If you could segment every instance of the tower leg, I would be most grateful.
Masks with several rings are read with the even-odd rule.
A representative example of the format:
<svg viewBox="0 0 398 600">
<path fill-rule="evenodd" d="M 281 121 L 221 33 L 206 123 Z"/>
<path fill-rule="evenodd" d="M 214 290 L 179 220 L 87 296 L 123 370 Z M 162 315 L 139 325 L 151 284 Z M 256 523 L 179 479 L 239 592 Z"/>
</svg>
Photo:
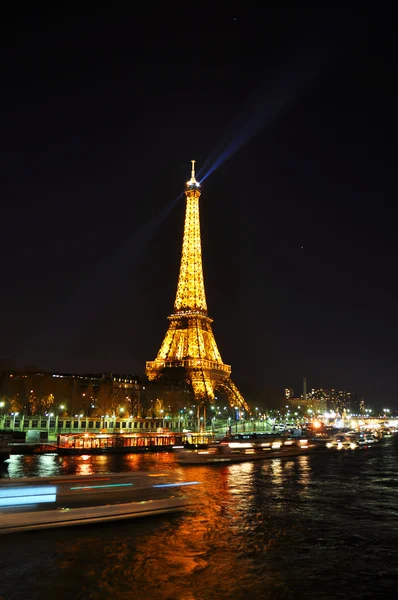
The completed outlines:
<svg viewBox="0 0 398 600">
<path fill-rule="evenodd" d="M 231 407 L 238 407 L 238 409 L 244 410 L 248 413 L 250 413 L 249 407 L 240 393 L 237 387 L 232 380 L 228 378 L 219 383 L 218 382 L 218 387 L 224 390 L 228 398 L 229 403 Z"/>
</svg>

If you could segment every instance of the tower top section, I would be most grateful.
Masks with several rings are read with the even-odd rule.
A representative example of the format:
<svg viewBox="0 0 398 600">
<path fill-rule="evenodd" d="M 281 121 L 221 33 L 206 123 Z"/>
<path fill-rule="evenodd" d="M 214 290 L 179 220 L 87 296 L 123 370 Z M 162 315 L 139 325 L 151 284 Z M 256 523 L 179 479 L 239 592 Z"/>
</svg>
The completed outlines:
<svg viewBox="0 0 398 600">
<path fill-rule="evenodd" d="M 186 182 L 185 189 L 186 191 L 193 190 L 200 190 L 200 183 L 196 181 L 195 174 L 195 160 L 190 161 L 192 165 L 191 172 L 191 178 L 190 180 Z"/>
<path fill-rule="evenodd" d="M 207 311 L 202 262 L 201 240 L 199 210 L 199 200 L 201 193 L 200 184 L 196 181 L 195 172 L 195 160 L 192 161 L 191 179 L 185 184 L 186 208 L 182 252 L 179 278 L 178 282 L 176 298 L 174 305 L 174 314 L 188 314 L 197 313 L 207 316 Z"/>
</svg>

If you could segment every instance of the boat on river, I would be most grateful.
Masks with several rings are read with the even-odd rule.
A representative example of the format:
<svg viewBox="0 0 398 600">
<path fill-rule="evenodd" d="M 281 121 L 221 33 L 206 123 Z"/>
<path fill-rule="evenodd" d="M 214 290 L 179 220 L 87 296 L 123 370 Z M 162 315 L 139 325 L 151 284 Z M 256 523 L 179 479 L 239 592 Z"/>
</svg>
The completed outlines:
<svg viewBox="0 0 398 600">
<path fill-rule="evenodd" d="M 199 432 L 184 432 L 162 431 L 158 432 L 113 434 L 109 433 L 91 433 L 63 434 L 58 436 L 56 450 L 58 454 L 63 456 L 84 455 L 120 454 L 149 452 L 170 452 L 174 446 L 182 446 L 186 448 L 204 448 L 215 439 L 213 433 Z"/>
<path fill-rule="evenodd" d="M 179 448 L 175 449 L 177 462 L 181 464 L 217 464 L 241 462 L 245 461 L 260 460 L 271 458 L 287 458 L 299 456 L 321 450 L 320 446 L 312 442 L 306 438 L 285 438 L 277 436 L 256 434 L 237 434 L 225 437 L 220 441 L 209 444 L 207 448 L 190 449 L 184 448 Z"/>
<path fill-rule="evenodd" d="M 159 473 L 126 473 L 85 476 L 67 476 L 15 479 L 0 481 L 0 535 L 33 530 L 92 524 L 153 516 L 187 510 L 193 503 L 192 496 L 186 496 L 182 490 L 187 486 L 197 485 L 201 482 L 170 480 L 170 475 Z"/>
</svg>

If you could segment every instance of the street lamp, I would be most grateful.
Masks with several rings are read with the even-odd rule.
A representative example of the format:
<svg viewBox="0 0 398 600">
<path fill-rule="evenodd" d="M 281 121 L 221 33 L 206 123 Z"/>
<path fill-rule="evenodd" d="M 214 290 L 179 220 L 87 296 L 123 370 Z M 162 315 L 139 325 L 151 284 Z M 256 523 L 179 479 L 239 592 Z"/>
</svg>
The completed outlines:
<svg viewBox="0 0 398 600">
<path fill-rule="evenodd" d="M 54 418 L 54 413 L 49 413 L 47 417 L 48 433 L 48 439 L 50 435 L 50 421 L 53 416 Z"/>
<path fill-rule="evenodd" d="M 0 413 L 4 413 L 5 411 L 4 412 L 5 403 L 4 401 L 0 401 Z"/>
<path fill-rule="evenodd" d="M 58 411 L 55 418 L 56 422 L 55 425 L 56 433 L 58 433 L 59 425 L 58 426 L 59 416 L 59 411 L 63 411 L 65 410 L 65 406 L 66 405 L 62 404 L 58 406 Z"/>
<path fill-rule="evenodd" d="M 15 420 L 16 418 L 19 414 L 19 412 L 14 412 L 16 413 L 12 413 L 13 418 L 13 422 L 12 431 L 14 431 L 15 427 Z"/>
</svg>

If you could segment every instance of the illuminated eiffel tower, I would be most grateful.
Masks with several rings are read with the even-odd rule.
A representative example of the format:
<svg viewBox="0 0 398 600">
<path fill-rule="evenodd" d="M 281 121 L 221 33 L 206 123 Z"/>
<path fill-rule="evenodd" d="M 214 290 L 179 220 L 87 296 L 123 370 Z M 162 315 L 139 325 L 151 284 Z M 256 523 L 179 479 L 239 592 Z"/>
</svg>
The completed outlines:
<svg viewBox="0 0 398 600">
<path fill-rule="evenodd" d="M 169 317 L 169 326 L 155 361 L 146 362 L 146 374 L 150 380 L 169 379 L 186 381 L 191 387 L 198 405 L 214 401 L 216 389 L 225 393 L 231 406 L 250 410 L 239 391 L 231 379 L 231 367 L 223 363 L 211 326 L 212 320 L 208 317 L 202 263 L 199 209 L 199 199 L 201 194 L 200 183 L 195 180 L 195 161 L 192 161 L 191 179 L 185 184 L 186 211 L 181 262 L 174 311 Z"/>
</svg>

